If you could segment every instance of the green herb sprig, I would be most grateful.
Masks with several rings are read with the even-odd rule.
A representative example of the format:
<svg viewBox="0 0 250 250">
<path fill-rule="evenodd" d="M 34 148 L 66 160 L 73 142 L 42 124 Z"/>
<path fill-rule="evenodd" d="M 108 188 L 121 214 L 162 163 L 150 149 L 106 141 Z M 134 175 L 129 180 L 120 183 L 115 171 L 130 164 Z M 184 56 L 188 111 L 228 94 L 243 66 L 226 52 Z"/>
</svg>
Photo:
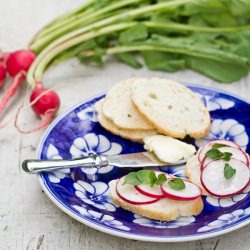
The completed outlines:
<svg viewBox="0 0 250 250">
<path fill-rule="evenodd" d="M 169 185 L 171 189 L 181 191 L 179 190 L 183 190 L 185 189 L 185 185 L 184 181 L 180 178 L 174 178 L 168 181 L 168 185 Z"/>
<path fill-rule="evenodd" d="M 173 178 L 169 180 L 167 178 L 165 174 L 163 173 L 158 175 L 157 176 L 153 170 L 142 170 L 135 172 L 131 172 L 126 176 L 123 184 L 135 185 L 139 185 L 143 183 L 145 184 L 149 184 L 152 188 L 155 185 L 162 185 L 166 180 L 171 189 L 176 190 L 181 190 L 185 189 L 185 185 L 184 181 L 180 178 Z"/>
<path fill-rule="evenodd" d="M 229 162 L 232 156 L 232 153 L 228 152 L 221 152 L 219 149 L 219 148 L 228 146 L 229 145 L 218 143 L 216 143 L 212 145 L 212 149 L 208 150 L 205 155 L 210 158 L 214 160 L 217 160 L 222 159 L 226 162 Z M 224 177 L 228 180 L 232 178 L 235 174 L 236 173 L 236 169 L 232 168 L 228 163 L 225 163 L 224 170 Z"/>
<path fill-rule="evenodd" d="M 229 163 L 226 163 L 224 169 L 224 175 L 227 180 L 231 179 L 235 174 L 236 173 L 236 169 L 235 169 L 228 164 Z"/>
<path fill-rule="evenodd" d="M 153 170 L 140 170 L 136 172 L 131 172 L 125 177 L 124 184 L 137 185 L 139 185 L 143 183 L 148 184 L 151 186 L 158 185 L 162 185 L 167 179 L 166 175 L 164 174 L 159 174 L 157 177 Z"/>
</svg>

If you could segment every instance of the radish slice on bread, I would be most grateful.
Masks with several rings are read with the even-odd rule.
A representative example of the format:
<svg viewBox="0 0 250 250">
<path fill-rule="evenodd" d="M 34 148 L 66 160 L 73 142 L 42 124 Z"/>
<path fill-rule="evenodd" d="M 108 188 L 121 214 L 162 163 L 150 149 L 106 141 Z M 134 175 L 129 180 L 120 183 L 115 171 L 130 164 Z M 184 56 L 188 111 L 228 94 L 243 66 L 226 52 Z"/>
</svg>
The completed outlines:
<svg viewBox="0 0 250 250">
<path fill-rule="evenodd" d="M 202 162 L 206 156 L 206 152 L 211 149 L 213 145 L 217 143 L 218 144 L 224 144 L 228 146 L 229 147 L 236 148 L 240 148 L 240 146 L 236 143 L 231 141 L 220 139 L 221 140 L 216 140 L 210 141 L 202 146 L 201 147 L 198 151 L 198 158 L 200 162 Z M 223 147 L 222 147 L 218 149 L 220 150 L 221 151 Z"/>
<path fill-rule="evenodd" d="M 201 176 L 201 182 L 205 190 L 209 193 L 214 196 L 223 198 L 230 197 L 237 194 L 241 192 L 249 185 L 250 177 L 250 170 L 248 166 L 240 160 L 236 159 L 232 159 L 227 162 L 221 159 L 222 160 L 215 160 L 209 163 L 202 169 Z M 235 174 L 229 179 L 226 179 L 224 175 L 224 169 L 226 163 L 230 165 L 232 168 L 236 170 Z"/>
<path fill-rule="evenodd" d="M 223 147 L 219 148 L 219 151 L 223 153 L 227 152 L 232 154 L 231 158 L 237 159 L 243 162 L 244 163 L 248 166 L 249 166 L 249 158 L 247 154 L 241 148 L 229 147 Z M 202 161 L 201 164 L 201 168 L 203 168 L 208 164 L 214 160 L 206 156 L 205 156 Z"/>
<path fill-rule="evenodd" d="M 123 184 L 125 179 L 125 176 L 124 176 L 117 181 L 116 186 L 116 192 L 119 197 L 120 198 L 126 202 L 131 203 L 129 204 L 137 205 L 150 204 L 155 202 L 159 200 L 159 198 L 155 198 L 144 195 L 137 191 L 134 186 L 127 184 Z"/>
<path fill-rule="evenodd" d="M 136 187 L 134 188 L 139 192 L 147 196 L 154 198 L 161 198 L 165 195 L 164 194 L 161 189 L 160 185 L 154 185 L 152 188 L 149 184 L 145 184 L 143 183 L 139 185 L 134 186 Z M 154 171 L 157 177 L 160 174 L 165 174 L 167 178 L 167 180 L 171 176 L 163 172 L 158 171 Z"/>
<path fill-rule="evenodd" d="M 183 178 L 183 180 L 185 184 L 185 188 L 182 190 L 175 190 L 170 187 L 168 183 L 168 182 L 163 183 L 163 185 L 161 185 L 162 192 L 164 193 L 165 197 L 176 200 L 185 201 L 194 200 L 201 196 L 202 191 L 201 190 L 197 185 L 187 180 L 184 180 Z"/>
</svg>

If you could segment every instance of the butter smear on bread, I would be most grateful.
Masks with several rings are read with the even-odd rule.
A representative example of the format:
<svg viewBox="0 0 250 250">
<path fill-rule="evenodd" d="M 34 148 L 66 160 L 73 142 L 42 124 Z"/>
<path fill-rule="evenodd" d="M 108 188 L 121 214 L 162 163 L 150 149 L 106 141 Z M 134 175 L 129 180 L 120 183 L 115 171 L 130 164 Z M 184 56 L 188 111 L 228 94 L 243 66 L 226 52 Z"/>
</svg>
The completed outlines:
<svg viewBox="0 0 250 250">
<path fill-rule="evenodd" d="M 195 154 L 196 150 L 194 146 L 173 138 L 167 136 L 161 135 L 155 135 L 144 138 L 144 148 L 150 152 L 153 152 L 158 159 L 163 162 L 170 163 L 175 163 L 181 160 L 186 160 L 190 157 Z"/>
</svg>

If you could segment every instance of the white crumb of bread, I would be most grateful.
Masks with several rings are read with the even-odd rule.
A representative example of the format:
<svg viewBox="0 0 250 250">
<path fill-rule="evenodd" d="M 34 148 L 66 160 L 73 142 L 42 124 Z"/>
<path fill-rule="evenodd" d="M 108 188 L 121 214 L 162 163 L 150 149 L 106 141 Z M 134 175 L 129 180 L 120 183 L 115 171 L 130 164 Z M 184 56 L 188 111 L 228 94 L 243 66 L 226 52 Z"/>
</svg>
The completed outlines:
<svg viewBox="0 0 250 250">
<path fill-rule="evenodd" d="M 196 138 L 204 137 L 208 133 L 210 125 L 210 116 L 208 111 L 198 96 L 185 86 L 175 81 L 157 78 L 152 78 L 150 79 L 137 79 L 131 86 L 132 93 L 131 97 L 133 102 L 146 119 L 148 119 L 159 132 L 166 135 L 177 138 L 183 138 L 187 135 Z"/>
</svg>

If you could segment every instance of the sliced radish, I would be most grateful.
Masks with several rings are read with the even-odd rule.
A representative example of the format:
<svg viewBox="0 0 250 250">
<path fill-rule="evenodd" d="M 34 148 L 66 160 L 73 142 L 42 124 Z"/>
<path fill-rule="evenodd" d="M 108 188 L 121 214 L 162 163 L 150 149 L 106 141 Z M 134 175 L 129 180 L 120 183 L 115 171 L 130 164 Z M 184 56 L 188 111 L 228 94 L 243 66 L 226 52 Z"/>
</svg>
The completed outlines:
<svg viewBox="0 0 250 250">
<path fill-rule="evenodd" d="M 201 173 L 201 182 L 206 191 L 212 195 L 218 197 L 230 197 L 237 194 L 241 192 L 246 188 L 249 183 L 250 179 L 250 170 L 248 166 L 244 163 L 237 159 L 231 159 L 228 163 L 232 168 L 236 169 L 236 173 L 232 178 L 228 180 L 224 177 L 224 173 L 225 161 L 223 160 L 216 160 L 209 163 L 203 169 Z"/>
<path fill-rule="evenodd" d="M 160 185 L 155 185 L 152 187 L 148 184 L 146 184 L 142 183 L 142 184 L 135 186 L 135 189 L 141 193 L 147 196 L 154 198 L 162 198 L 164 195 L 161 189 Z M 166 173 L 159 171 L 154 171 L 157 177 L 160 174 L 165 174 L 167 178 L 167 179 L 171 176 Z"/>
<path fill-rule="evenodd" d="M 161 186 L 162 192 L 164 193 L 165 197 L 176 200 L 185 201 L 194 200 L 201 196 L 202 191 L 201 191 L 200 187 L 199 187 L 193 183 L 187 180 L 184 180 L 183 178 L 183 180 L 185 184 L 185 189 L 181 190 L 174 190 L 170 187 L 168 183 L 166 182 L 162 185 Z"/>
<path fill-rule="evenodd" d="M 164 195 L 159 185 L 154 185 L 152 188 L 149 184 L 145 184 L 143 183 L 137 186 L 134 186 L 135 189 L 142 194 L 148 196 L 148 197 L 157 198 L 162 198 Z"/>
<path fill-rule="evenodd" d="M 123 184 L 125 179 L 125 176 L 124 176 L 117 181 L 116 186 L 116 192 L 119 197 L 120 198 L 126 202 L 131 203 L 129 204 L 137 205 L 150 204 L 155 202 L 159 200 L 159 198 L 153 198 L 142 194 L 135 189 L 134 186 L 127 184 Z"/>
<path fill-rule="evenodd" d="M 219 148 L 219 150 L 224 153 L 227 152 L 228 152 L 232 154 L 231 158 L 233 158 L 241 161 L 247 165 L 248 167 L 249 165 L 249 159 L 246 153 L 240 148 L 226 147 Z M 206 156 L 205 156 L 201 163 L 201 168 L 203 168 L 208 164 L 214 160 Z"/>
<path fill-rule="evenodd" d="M 240 148 L 240 147 L 237 143 L 230 141 L 222 139 L 218 139 L 218 140 L 209 141 L 209 142 L 200 147 L 200 149 L 198 151 L 198 158 L 200 162 L 202 162 L 206 155 L 205 155 L 207 151 L 211 149 L 213 144 L 217 143 L 220 144 L 224 144 L 228 146 L 229 147 L 236 148 Z M 220 150 L 224 147 L 220 148 L 218 149 Z"/>
</svg>

